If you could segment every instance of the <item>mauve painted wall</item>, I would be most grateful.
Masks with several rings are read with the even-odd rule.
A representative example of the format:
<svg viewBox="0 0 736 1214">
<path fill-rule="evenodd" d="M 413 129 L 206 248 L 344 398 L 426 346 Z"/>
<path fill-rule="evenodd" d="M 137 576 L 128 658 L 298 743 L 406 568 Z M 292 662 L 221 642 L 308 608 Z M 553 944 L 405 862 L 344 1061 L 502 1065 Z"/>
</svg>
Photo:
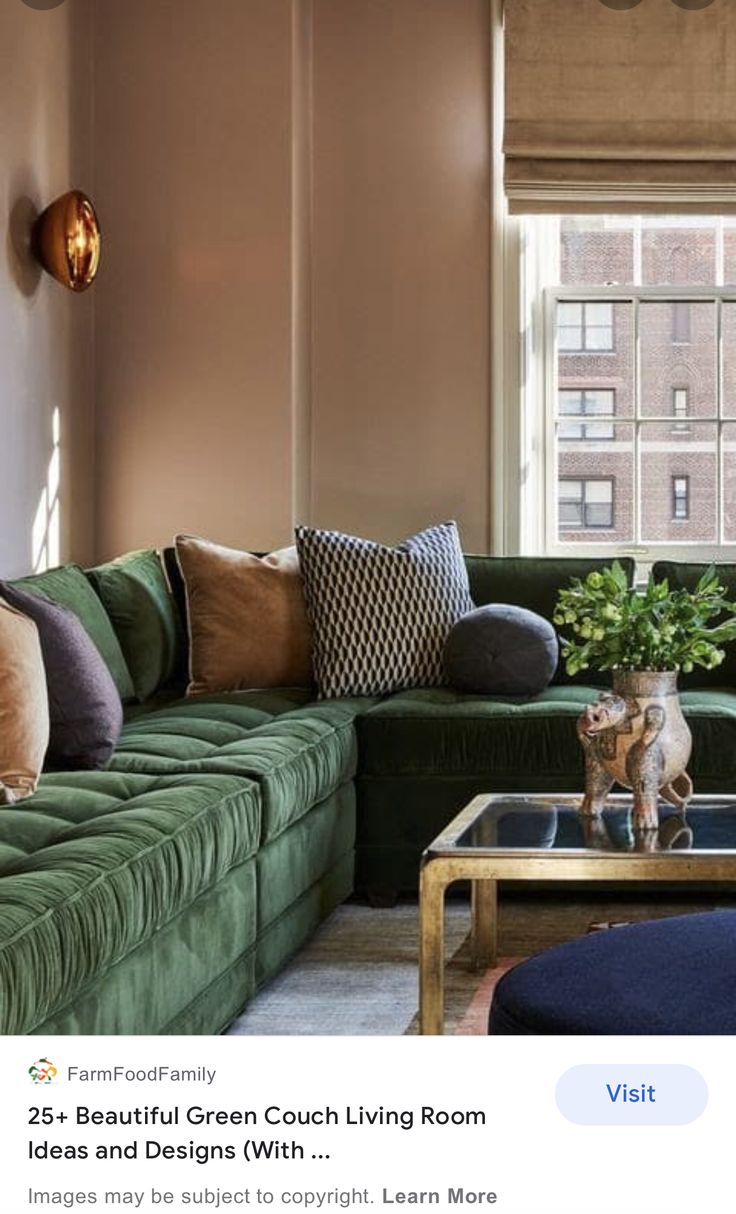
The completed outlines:
<svg viewBox="0 0 736 1214">
<path fill-rule="evenodd" d="M 311 453 L 312 520 L 317 524 L 394 540 L 432 521 L 457 518 L 466 550 L 486 551 L 489 543 L 489 427 L 490 7 L 487 0 L 315 0 L 314 69 L 313 387 Z"/>
<path fill-rule="evenodd" d="M 486 548 L 489 534 L 489 12 L 484 0 L 181 0 L 96 0 L 96 191 L 107 226 L 106 273 L 97 293 L 98 556 L 166 540 L 178 529 L 200 532 L 227 543 L 266 548 L 287 543 L 295 520 L 344 527 L 390 541 L 433 520 L 458 517 L 467 548 Z"/>
<path fill-rule="evenodd" d="M 0 418 L 2 469 L 0 476 L 0 577 L 29 573 L 33 564 L 33 526 L 46 485 L 53 443 L 52 418 L 58 408 L 61 428 L 60 558 L 85 561 L 93 555 L 92 474 L 93 448 L 92 389 L 92 304 L 90 295 L 74 296 L 41 272 L 29 254 L 28 240 L 32 219 L 49 201 L 74 186 L 91 192 L 90 165 L 91 56 L 89 0 L 70 0 L 53 11 L 34 11 L 17 0 L 4 0 L 0 7 L 0 197 L 5 215 L 5 237 L 0 258 Z"/>
<path fill-rule="evenodd" d="M 267 547 L 289 542 L 292 520 L 292 398 L 291 365 L 292 287 L 291 210 L 292 6 L 288 0 L 96 0 L 96 190 L 108 223 L 105 277 L 96 296 L 98 473 L 97 485 L 98 555 L 104 557 L 132 547 L 166 543 L 177 529 L 202 533 L 227 544 Z"/>
</svg>

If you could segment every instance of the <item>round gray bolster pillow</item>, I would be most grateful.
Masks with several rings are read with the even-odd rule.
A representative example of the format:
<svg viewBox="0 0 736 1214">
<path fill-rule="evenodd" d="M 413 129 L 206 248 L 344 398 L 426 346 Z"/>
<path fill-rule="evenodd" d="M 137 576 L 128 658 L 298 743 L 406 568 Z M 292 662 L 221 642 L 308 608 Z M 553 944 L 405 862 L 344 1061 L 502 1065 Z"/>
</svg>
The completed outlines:
<svg viewBox="0 0 736 1214">
<path fill-rule="evenodd" d="M 494 604 L 480 607 L 462 617 L 453 627 L 446 642 L 443 658 L 445 676 L 451 685 L 466 692 L 517 695 L 533 695 L 542 691 L 551 681 L 558 663 L 559 647 L 555 630 L 550 622 L 528 609 L 507 604 Z"/>
</svg>

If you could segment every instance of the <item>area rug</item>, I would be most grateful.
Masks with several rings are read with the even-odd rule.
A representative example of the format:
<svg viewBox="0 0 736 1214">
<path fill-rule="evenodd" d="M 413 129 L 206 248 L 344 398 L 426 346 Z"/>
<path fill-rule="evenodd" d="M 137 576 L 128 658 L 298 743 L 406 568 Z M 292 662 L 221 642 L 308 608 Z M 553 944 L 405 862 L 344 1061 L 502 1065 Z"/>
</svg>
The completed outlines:
<svg viewBox="0 0 736 1214">
<path fill-rule="evenodd" d="M 519 957 L 500 958 L 495 967 L 485 971 L 474 970 L 470 965 L 470 945 L 468 937 L 448 963 L 445 973 L 445 1036 L 487 1035 L 488 1019 L 491 1001 L 496 984 L 507 972 L 525 958 Z M 404 1035 L 417 1035 L 419 1031 L 419 1017 L 417 1012 L 406 1029 Z"/>
<path fill-rule="evenodd" d="M 338 908 L 290 963 L 258 993 L 228 1031 L 234 1035 L 399 1035 L 415 1032 L 418 1001 L 418 909 L 415 901 L 387 909 L 377 909 L 351 902 Z M 459 1022 L 467 1009 L 483 975 L 468 970 L 466 938 L 469 927 L 469 907 L 458 903 L 449 906 L 446 918 L 447 954 L 451 958 L 447 971 L 448 1008 Z"/>
<path fill-rule="evenodd" d="M 495 988 L 499 980 L 510 970 L 525 958 L 518 958 L 500 959 L 498 964 L 480 977 L 479 985 L 464 1014 L 454 1029 L 454 1035 L 462 1036 L 469 1035 L 486 1035 L 488 1030 L 489 1009 Z"/>
<path fill-rule="evenodd" d="M 418 1031 L 418 910 L 415 900 L 389 909 L 376 909 L 353 901 L 338 908 L 284 969 L 259 992 L 227 1032 L 234 1035 L 416 1035 Z M 644 903 L 613 898 L 608 890 L 603 896 L 516 899 L 501 913 L 500 940 L 502 956 L 495 968 L 483 973 L 470 967 L 468 902 L 449 900 L 446 917 L 445 1028 L 446 1035 L 486 1035 L 488 1013 L 495 985 L 506 971 L 527 956 L 595 928 L 605 930 L 628 921 L 714 908 L 702 899 Z"/>
<path fill-rule="evenodd" d="M 477 989 L 464 1013 L 450 1031 L 455 1035 L 486 1035 L 488 1030 L 488 1021 L 490 1007 L 496 985 L 503 976 L 526 958 L 522 957 L 500 958 L 497 965 L 479 976 Z M 590 922 L 585 930 L 587 934 L 600 932 L 629 925 L 627 920 Z"/>
</svg>

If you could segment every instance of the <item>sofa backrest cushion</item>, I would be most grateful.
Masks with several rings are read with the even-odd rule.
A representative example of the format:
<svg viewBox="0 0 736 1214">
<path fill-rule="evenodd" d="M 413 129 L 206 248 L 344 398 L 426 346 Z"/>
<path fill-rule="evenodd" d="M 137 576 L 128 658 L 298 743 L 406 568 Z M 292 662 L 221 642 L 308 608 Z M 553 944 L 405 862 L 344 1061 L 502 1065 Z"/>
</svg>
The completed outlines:
<svg viewBox="0 0 736 1214">
<path fill-rule="evenodd" d="M 45 767 L 58 770 L 99 769 L 105 767 L 111 758 L 122 728 L 123 716 L 121 701 L 111 674 L 92 640 L 74 612 L 56 602 L 49 601 L 13 585 L 0 582 L 0 598 L 34 622 L 38 630 L 45 672 L 50 720 L 50 736 Z"/>
<path fill-rule="evenodd" d="M 681 688 L 727 686 L 736 687 L 736 642 L 725 646 L 726 657 L 721 665 L 710 671 L 697 666 L 691 674 L 680 674 L 678 681 Z M 671 589 L 685 589 L 693 591 L 700 577 L 711 567 L 709 562 L 683 562 L 667 560 L 663 560 L 653 563 L 652 572 L 655 580 L 667 579 Z M 727 597 L 731 600 L 736 600 L 736 564 L 715 562 L 721 583 L 725 588 Z"/>
<path fill-rule="evenodd" d="M 71 564 L 17 580 L 11 584 L 42 598 L 57 602 L 74 612 L 95 644 L 113 678 L 123 704 L 135 698 L 133 681 L 111 621 L 102 603 L 79 566 Z"/>
<path fill-rule="evenodd" d="M 159 553 L 150 549 L 130 553 L 86 571 L 87 577 L 98 594 L 113 625 L 133 682 L 136 696 L 142 703 L 159 690 L 183 680 L 185 671 L 184 636 L 180 615 L 168 585 Z"/>
<path fill-rule="evenodd" d="M 0 808 L 10 798 L 22 798 L 34 792 L 43 763 L 49 739 L 49 718 L 47 688 L 39 636 L 35 623 L 0 598 Z"/>
<path fill-rule="evenodd" d="M 527 608 L 551 622 L 559 590 L 567 587 L 572 577 L 585 578 L 588 573 L 610 566 L 613 558 L 600 559 L 543 557 L 498 557 L 479 555 L 466 555 L 471 595 L 477 607 L 493 603 L 511 604 Z M 610 676 L 602 675 L 598 679 L 596 672 L 584 671 L 572 678 L 565 673 L 564 664 L 559 662 L 553 683 L 585 683 L 606 682 Z M 636 565 L 631 558 L 618 558 L 632 585 Z"/>
</svg>

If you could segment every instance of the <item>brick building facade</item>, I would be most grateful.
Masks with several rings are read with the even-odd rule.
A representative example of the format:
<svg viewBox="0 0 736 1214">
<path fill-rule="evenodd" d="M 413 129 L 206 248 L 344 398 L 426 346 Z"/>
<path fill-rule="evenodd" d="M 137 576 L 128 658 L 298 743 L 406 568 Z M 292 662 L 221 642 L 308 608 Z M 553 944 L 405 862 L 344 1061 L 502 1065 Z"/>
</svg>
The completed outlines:
<svg viewBox="0 0 736 1214">
<path fill-rule="evenodd" d="M 724 540 L 736 541 L 736 303 L 722 302 L 722 358 L 719 362 L 718 303 L 708 299 L 615 300 L 603 292 L 595 300 L 566 297 L 557 306 L 558 392 L 558 479 L 559 538 L 564 542 L 632 542 L 635 538 L 635 460 L 639 457 L 639 540 L 646 542 L 718 542 L 719 440 L 723 445 Z M 561 221 L 560 281 L 563 286 L 671 286 L 681 293 L 689 287 L 736 285 L 736 229 L 719 219 L 693 221 L 693 227 L 673 223 L 586 218 Z M 734 426 L 716 424 L 718 405 L 719 374 L 722 378 L 722 417 L 735 417 Z M 637 372 L 640 385 L 638 418 L 635 414 Z"/>
</svg>

